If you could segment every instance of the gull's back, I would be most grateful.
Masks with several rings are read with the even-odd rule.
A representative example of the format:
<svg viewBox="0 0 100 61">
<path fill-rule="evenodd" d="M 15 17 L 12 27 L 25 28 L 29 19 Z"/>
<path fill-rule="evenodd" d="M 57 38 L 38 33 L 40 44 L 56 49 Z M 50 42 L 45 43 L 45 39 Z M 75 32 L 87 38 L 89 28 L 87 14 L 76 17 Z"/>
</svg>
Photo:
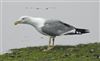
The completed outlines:
<svg viewBox="0 0 100 61">
<path fill-rule="evenodd" d="M 57 20 L 48 20 L 48 22 L 47 20 L 42 28 L 42 31 L 47 34 L 51 36 L 58 36 L 71 30 L 75 29 L 76 28 L 70 25 Z"/>
</svg>

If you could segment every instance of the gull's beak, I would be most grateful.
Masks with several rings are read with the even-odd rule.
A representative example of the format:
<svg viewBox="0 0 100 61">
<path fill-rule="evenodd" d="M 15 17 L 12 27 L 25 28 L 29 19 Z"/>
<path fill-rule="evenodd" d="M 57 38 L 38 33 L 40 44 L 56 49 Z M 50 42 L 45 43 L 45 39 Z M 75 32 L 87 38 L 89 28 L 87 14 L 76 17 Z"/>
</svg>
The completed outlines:
<svg viewBox="0 0 100 61">
<path fill-rule="evenodd" d="M 21 23 L 21 21 L 17 21 L 13 24 L 16 25 L 18 24 Z"/>
</svg>

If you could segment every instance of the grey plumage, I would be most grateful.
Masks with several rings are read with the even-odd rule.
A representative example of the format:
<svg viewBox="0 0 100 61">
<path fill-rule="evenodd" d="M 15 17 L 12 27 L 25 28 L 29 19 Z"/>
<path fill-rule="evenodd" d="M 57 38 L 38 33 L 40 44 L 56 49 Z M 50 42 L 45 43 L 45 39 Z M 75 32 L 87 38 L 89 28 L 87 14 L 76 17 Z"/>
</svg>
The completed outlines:
<svg viewBox="0 0 100 61">
<path fill-rule="evenodd" d="M 52 21 L 48 20 L 50 21 L 45 22 L 45 24 L 42 28 L 42 31 L 47 34 L 51 36 L 58 36 L 71 30 L 75 29 L 76 28 L 68 24 L 66 24 L 60 21 L 54 21 L 50 20 Z"/>
</svg>

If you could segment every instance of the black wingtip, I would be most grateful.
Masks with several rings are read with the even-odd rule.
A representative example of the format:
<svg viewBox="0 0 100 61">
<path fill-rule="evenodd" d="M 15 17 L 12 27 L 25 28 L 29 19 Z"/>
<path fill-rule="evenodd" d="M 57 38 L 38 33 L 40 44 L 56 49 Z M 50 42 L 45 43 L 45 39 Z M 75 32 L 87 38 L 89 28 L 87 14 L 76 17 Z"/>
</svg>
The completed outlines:
<svg viewBox="0 0 100 61">
<path fill-rule="evenodd" d="M 88 33 L 89 33 L 91 32 L 87 29 L 84 29 L 76 28 L 75 32 L 72 32 L 64 34 L 65 35 L 80 35 Z"/>
<path fill-rule="evenodd" d="M 83 29 L 77 28 L 76 29 L 75 33 L 81 33 L 82 34 L 89 33 L 91 32 L 87 29 Z"/>
</svg>

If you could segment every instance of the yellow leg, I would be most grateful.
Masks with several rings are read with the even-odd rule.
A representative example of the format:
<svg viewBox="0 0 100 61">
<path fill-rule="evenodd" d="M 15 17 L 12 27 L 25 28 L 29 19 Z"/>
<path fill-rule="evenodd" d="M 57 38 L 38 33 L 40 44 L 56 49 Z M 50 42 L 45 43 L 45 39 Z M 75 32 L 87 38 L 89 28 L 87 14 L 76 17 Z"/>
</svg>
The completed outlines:
<svg viewBox="0 0 100 61">
<path fill-rule="evenodd" d="M 51 49 L 51 41 L 52 37 L 50 35 L 49 42 L 48 48 L 43 50 L 43 51 L 47 51 Z"/>
<path fill-rule="evenodd" d="M 47 49 L 48 50 L 50 50 L 54 48 L 54 45 L 55 37 L 50 37 L 49 41 L 49 45 Z M 50 45 L 51 43 L 52 40 L 52 45 Z"/>
<path fill-rule="evenodd" d="M 52 40 L 51 36 L 49 39 L 49 43 L 48 47 L 52 46 L 51 45 L 51 38 Z"/>
<path fill-rule="evenodd" d="M 48 48 L 43 51 L 47 51 L 50 50 L 54 48 L 54 40 L 55 38 L 54 37 L 50 37 L 49 39 L 49 43 Z M 51 46 L 51 41 L 53 41 L 52 44 Z"/>
<path fill-rule="evenodd" d="M 54 37 L 52 41 L 53 41 L 52 47 L 54 47 L 54 43 L 55 39 Z"/>
</svg>

